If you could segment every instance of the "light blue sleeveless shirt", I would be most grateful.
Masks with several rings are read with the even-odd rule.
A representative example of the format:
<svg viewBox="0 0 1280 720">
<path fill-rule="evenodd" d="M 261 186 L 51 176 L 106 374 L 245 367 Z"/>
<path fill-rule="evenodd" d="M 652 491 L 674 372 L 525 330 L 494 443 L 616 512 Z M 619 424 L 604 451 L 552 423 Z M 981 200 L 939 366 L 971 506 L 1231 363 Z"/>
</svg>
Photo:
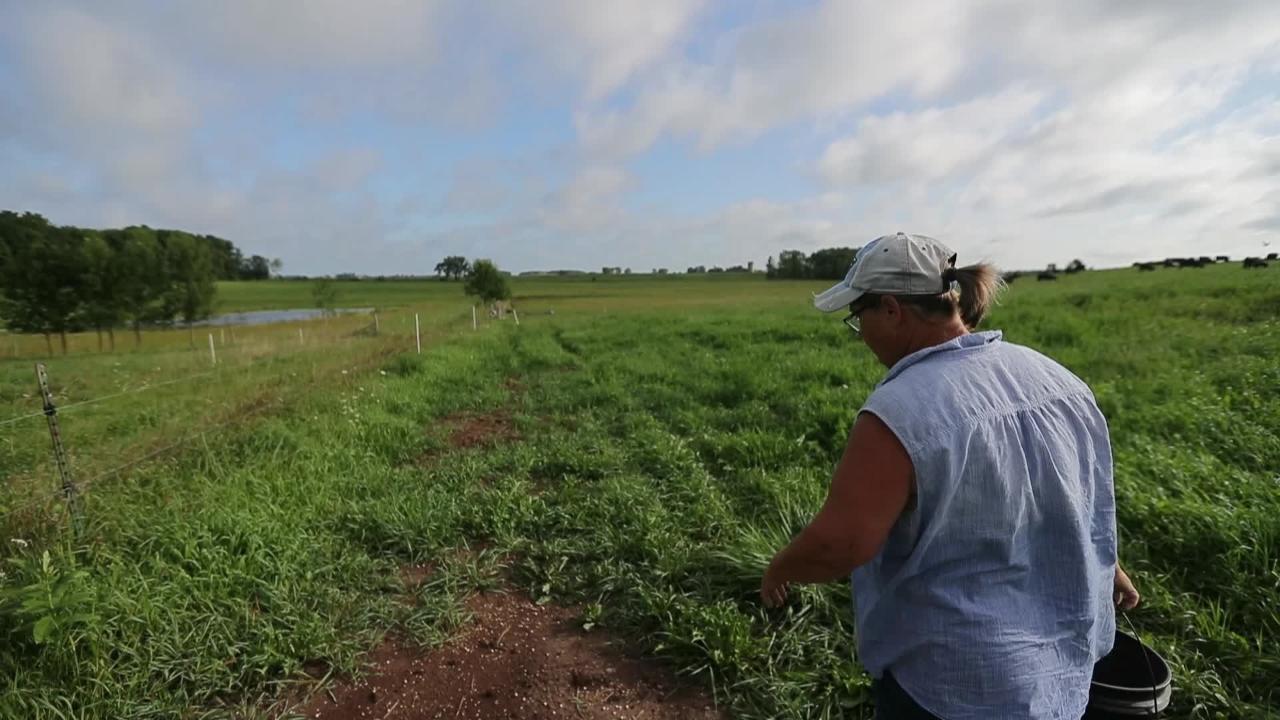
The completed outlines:
<svg viewBox="0 0 1280 720">
<path fill-rule="evenodd" d="M 1068 370 L 1032 349 L 1004 342 L 999 331 L 970 334 L 912 353 L 894 365 L 860 410 L 881 418 L 905 446 L 915 469 L 916 500 L 898 520 L 878 556 L 852 573 L 860 661 L 878 679 L 887 669 L 920 706 L 947 720 L 1024 718 L 1078 720 L 1085 710 L 1093 664 L 1112 648 L 1115 625 L 1112 591 L 1117 552 L 1111 451 L 1106 423 L 1088 387 Z"/>
</svg>

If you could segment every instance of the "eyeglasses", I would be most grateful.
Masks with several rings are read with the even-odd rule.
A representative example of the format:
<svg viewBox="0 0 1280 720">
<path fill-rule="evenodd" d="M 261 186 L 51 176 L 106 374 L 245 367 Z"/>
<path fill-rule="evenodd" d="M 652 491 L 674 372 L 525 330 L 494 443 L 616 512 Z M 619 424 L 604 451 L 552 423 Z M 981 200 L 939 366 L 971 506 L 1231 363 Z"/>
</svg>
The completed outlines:
<svg viewBox="0 0 1280 720">
<path fill-rule="evenodd" d="M 860 320 L 856 312 L 851 310 L 849 315 L 843 319 L 844 324 L 856 335 L 860 336 L 861 332 L 860 327 Z"/>
<path fill-rule="evenodd" d="M 843 319 L 844 324 L 857 336 L 861 336 L 860 319 L 860 313 L 870 309 L 873 303 L 855 301 L 855 303 L 851 303 L 849 315 Z"/>
</svg>

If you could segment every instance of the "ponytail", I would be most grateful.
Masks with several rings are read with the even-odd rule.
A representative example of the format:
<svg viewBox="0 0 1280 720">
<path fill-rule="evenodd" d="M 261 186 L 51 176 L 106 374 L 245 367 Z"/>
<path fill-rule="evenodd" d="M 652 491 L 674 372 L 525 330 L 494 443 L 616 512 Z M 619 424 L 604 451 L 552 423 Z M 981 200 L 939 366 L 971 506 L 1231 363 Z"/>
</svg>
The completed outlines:
<svg viewBox="0 0 1280 720">
<path fill-rule="evenodd" d="M 972 330 L 980 323 L 997 299 L 998 294 L 1004 287 L 1004 282 L 994 267 L 987 262 L 958 268 L 950 268 L 943 272 L 943 280 L 951 284 L 951 288 L 943 297 L 949 296 L 957 309 L 966 327 Z"/>
</svg>

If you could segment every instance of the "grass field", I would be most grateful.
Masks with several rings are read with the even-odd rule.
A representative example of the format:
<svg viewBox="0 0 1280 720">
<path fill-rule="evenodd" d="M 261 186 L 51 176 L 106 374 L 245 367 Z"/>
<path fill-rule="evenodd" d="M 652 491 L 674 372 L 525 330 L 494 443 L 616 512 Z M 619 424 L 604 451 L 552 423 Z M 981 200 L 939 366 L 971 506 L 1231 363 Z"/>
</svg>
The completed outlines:
<svg viewBox="0 0 1280 720">
<path fill-rule="evenodd" d="M 459 290 L 435 282 L 424 298 L 405 291 L 401 312 L 429 312 L 434 333 L 424 356 L 392 351 L 404 340 L 349 339 L 346 353 L 294 351 L 297 364 L 325 362 L 274 407 L 182 452 L 139 465 L 86 494 L 84 536 L 50 535 L 24 517 L 7 517 L 0 622 L 11 634 L 0 650 L 0 713 L 7 717 L 147 717 L 260 716 L 315 661 L 348 672 L 383 633 L 396 632 L 430 645 L 462 623 L 460 598 L 502 573 L 536 597 L 583 606 L 584 620 L 618 634 L 706 683 L 737 717 L 868 717 L 867 682 L 854 657 L 848 589 L 839 584 L 807 589 L 784 611 L 764 611 L 754 597 L 765 561 L 817 508 L 852 418 L 883 370 L 837 319 L 812 312 L 806 294 L 819 285 L 736 278 L 638 278 L 515 281 L 522 324 L 492 323 L 473 333 Z M 1110 423 L 1115 451 L 1121 555 L 1146 598 L 1132 620 L 1175 667 L 1174 718 L 1267 717 L 1280 692 L 1280 378 L 1280 274 L 1231 266 L 1144 274 L 1126 270 L 1087 273 L 1051 283 L 1017 282 L 989 323 L 1012 340 L 1048 352 L 1090 382 Z M 287 292 L 267 284 L 223 289 L 244 308 L 299 306 Z M 462 448 L 448 442 L 454 427 L 476 416 L 503 430 L 490 446 Z M 436 571 L 412 605 L 398 601 L 400 566 L 433 562 Z M 84 421 L 79 447 L 106 451 L 119 429 L 106 417 Z M 96 393 L 112 390 L 104 366 L 88 364 L 63 371 Z M 10 444 L 0 463 L 36 462 L 28 439 Z M 222 402 L 243 402 L 259 391 L 250 381 L 215 392 Z M 13 399 L 27 380 L 6 365 L 0 388 Z M 391 306 L 392 290 L 381 301 L 350 292 L 343 304 Z M 180 395 L 152 402 L 136 410 L 167 414 Z M 143 351 L 123 373 L 130 376 L 152 360 Z"/>
</svg>

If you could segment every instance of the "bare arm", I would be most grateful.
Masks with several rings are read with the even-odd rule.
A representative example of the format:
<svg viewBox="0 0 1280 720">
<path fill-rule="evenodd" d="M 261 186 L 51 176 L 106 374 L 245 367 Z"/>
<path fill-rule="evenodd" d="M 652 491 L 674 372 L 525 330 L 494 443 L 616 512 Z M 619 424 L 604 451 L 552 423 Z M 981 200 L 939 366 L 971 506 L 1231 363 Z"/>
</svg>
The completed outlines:
<svg viewBox="0 0 1280 720">
<path fill-rule="evenodd" d="M 906 506 L 912 491 L 913 468 L 908 454 L 892 431 L 876 416 L 863 412 L 857 418 L 823 506 L 808 526 L 774 557 L 762 580 L 761 595 L 766 605 L 775 606 L 785 601 L 787 584 L 792 582 L 811 583 L 827 582 L 843 577 L 875 556 Z"/>
</svg>

